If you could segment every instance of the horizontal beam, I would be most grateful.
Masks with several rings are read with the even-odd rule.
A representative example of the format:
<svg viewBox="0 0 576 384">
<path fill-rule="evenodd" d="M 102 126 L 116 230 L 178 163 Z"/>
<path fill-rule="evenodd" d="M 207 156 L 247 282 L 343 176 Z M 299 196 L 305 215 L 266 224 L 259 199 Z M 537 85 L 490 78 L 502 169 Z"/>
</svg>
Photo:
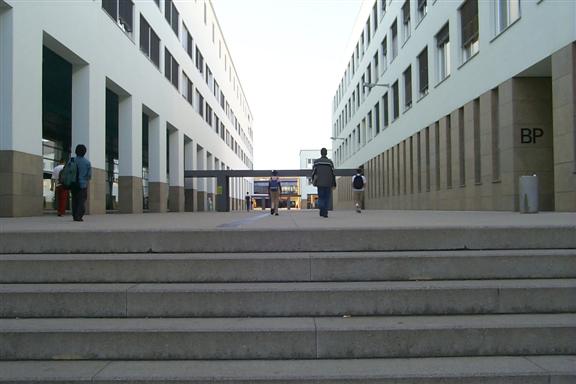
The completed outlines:
<svg viewBox="0 0 576 384">
<path fill-rule="evenodd" d="M 187 170 L 183 172 L 185 178 L 205 177 L 268 177 L 272 175 L 272 170 Z M 285 177 L 295 177 L 293 176 L 311 177 L 312 169 L 296 169 L 292 170 L 277 170 L 278 176 Z M 356 174 L 357 169 L 335 169 L 334 171 L 336 176 L 351 176 Z"/>
</svg>

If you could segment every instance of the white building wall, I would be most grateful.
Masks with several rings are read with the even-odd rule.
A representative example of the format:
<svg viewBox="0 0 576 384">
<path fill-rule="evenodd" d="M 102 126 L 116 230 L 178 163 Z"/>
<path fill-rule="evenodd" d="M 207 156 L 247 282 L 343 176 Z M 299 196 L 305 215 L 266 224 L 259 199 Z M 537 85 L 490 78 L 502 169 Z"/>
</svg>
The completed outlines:
<svg viewBox="0 0 576 384">
<path fill-rule="evenodd" d="M 545 0 L 520 0 L 520 18 L 499 35 L 495 33 L 494 0 L 479 0 L 479 53 L 463 64 L 461 57 L 459 8 L 464 1 L 427 0 L 428 10 L 426 16 L 419 23 L 416 15 L 417 0 L 410 0 L 411 18 L 411 37 L 403 43 L 401 8 L 405 1 L 370 0 L 362 3 L 349 46 L 344 55 L 341 65 L 343 72 L 348 66 L 352 54 L 375 4 L 378 10 L 378 27 L 353 77 L 344 79 L 344 89 L 340 102 L 333 106 L 332 136 L 347 138 L 380 100 L 380 120 L 383 116 L 381 101 L 384 94 L 389 93 L 390 121 L 392 113 L 391 91 L 383 87 L 375 87 L 362 102 L 342 131 L 338 133 L 334 129 L 336 122 L 376 52 L 382 60 L 380 44 L 384 37 L 388 35 L 388 61 L 385 69 L 373 82 L 388 84 L 399 82 L 400 116 L 378 135 L 359 148 L 354 138 L 350 153 L 340 161 L 336 155 L 339 148 L 345 153 L 344 140 L 333 140 L 333 153 L 336 165 L 343 168 L 356 167 L 417 132 L 461 106 L 512 77 L 533 66 L 570 43 L 576 40 L 576 2 Z M 435 36 L 447 21 L 449 22 L 451 51 L 451 75 L 440 83 L 436 76 L 436 47 Z M 428 96 L 418 99 L 418 70 L 417 55 L 428 46 L 429 84 Z M 413 105 L 409 110 L 404 110 L 403 72 L 412 65 L 412 83 Z M 390 28 L 395 19 L 398 24 L 398 56 L 391 62 L 391 43 Z M 382 1 L 387 1 L 385 14 L 380 11 Z M 383 68 L 381 60 L 379 68 Z"/>
<path fill-rule="evenodd" d="M 183 164 L 183 137 L 193 141 L 233 169 L 251 168 L 253 161 L 252 136 L 252 116 L 210 0 L 173 0 L 180 15 L 180 36 L 176 35 L 164 17 L 165 0 L 160 0 L 158 5 L 152 0 L 135 1 L 133 11 L 133 29 L 129 34 L 103 10 L 101 0 L 78 0 L 71 2 L 0 0 L 0 80 L 2 87 L 0 138 L 0 150 L 14 150 L 42 157 L 42 46 L 46 46 L 73 64 L 72 148 L 80 142 L 88 146 L 87 156 L 95 168 L 105 169 L 105 92 L 107 87 L 120 96 L 119 136 L 120 146 L 120 176 L 141 176 L 142 171 L 140 146 L 141 138 L 141 114 L 144 109 L 150 116 L 150 181 L 166 182 L 165 168 L 165 134 L 168 124 L 179 132 L 178 139 L 172 143 L 178 146 L 177 161 Z M 164 57 L 166 47 L 179 64 L 180 88 L 184 73 L 192 82 L 195 90 L 199 91 L 247 157 L 245 163 L 215 132 L 186 100 L 164 75 Z M 181 44 L 184 24 L 193 37 L 194 50 L 198 47 L 243 130 L 238 132 L 197 69 L 193 58 L 189 57 Z M 140 49 L 140 15 L 142 15 L 160 39 L 160 64 L 158 69 Z M 169 179 L 178 186 L 184 186 L 183 178 L 179 176 Z"/>
</svg>

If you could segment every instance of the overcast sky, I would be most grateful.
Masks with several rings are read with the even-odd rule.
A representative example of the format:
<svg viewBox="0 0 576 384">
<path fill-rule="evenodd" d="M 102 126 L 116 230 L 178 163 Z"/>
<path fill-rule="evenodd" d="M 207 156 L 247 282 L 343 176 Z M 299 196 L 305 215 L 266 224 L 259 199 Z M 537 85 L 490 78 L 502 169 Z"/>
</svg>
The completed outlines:
<svg viewBox="0 0 576 384">
<path fill-rule="evenodd" d="M 299 153 L 301 149 L 330 148 L 332 99 L 344 70 L 343 63 L 346 49 L 362 0 L 212 0 L 213 5 L 253 116 L 255 169 L 299 169 Z"/>
</svg>

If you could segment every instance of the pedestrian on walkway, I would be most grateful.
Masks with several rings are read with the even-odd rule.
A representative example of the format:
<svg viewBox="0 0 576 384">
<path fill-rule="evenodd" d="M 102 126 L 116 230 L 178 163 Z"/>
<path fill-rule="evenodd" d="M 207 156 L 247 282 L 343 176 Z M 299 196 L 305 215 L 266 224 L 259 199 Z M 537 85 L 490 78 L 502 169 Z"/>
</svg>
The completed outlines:
<svg viewBox="0 0 576 384">
<path fill-rule="evenodd" d="M 367 183 L 367 179 L 363 174 L 362 168 L 358 168 L 356 174 L 352 179 L 352 183 L 353 197 L 356 210 L 357 213 L 361 213 L 361 209 L 363 208 L 364 194 L 364 190 Z"/>
<path fill-rule="evenodd" d="M 279 204 L 280 196 L 282 189 L 280 181 L 277 175 L 278 174 L 276 170 L 274 170 L 270 179 L 268 185 L 268 192 L 270 197 L 271 205 L 271 214 L 278 216 L 279 214 Z"/>
<path fill-rule="evenodd" d="M 245 200 L 246 208 L 247 211 L 250 211 L 251 207 L 251 197 L 249 193 L 250 192 L 246 192 Z"/>
<path fill-rule="evenodd" d="M 72 213 L 74 221 L 83 221 L 83 217 L 85 213 L 85 208 L 87 197 L 88 182 L 91 178 L 91 162 L 84 157 L 87 151 L 86 145 L 80 144 L 76 146 L 75 151 L 76 157 L 69 161 L 75 161 L 77 168 L 77 175 L 78 185 L 71 189 L 72 195 Z"/>
<path fill-rule="evenodd" d="M 68 199 L 69 197 L 68 190 L 61 184 L 59 179 L 60 173 L 64 167 L 65 163 L 65 159 L 61 159 L 58 165 L 53 169 L 51 181 L 51 185 L 50 190 L 54 191 L 57 211 L 57 216 L 64 216 L 65 212 L 68 205 Z"/>
<path fill-rule="evenodd" d="M 328 210 L 330 201 L 331 189 L 335 188 L 336 184 L 333 162 L 327 158 L 327 148 L 321 148 L 321 157 L 315 160 L 314 161 L 312 175 L 313 185 L 317 187 L 318 193 L 318 206 L 320 210 L 320 216 L 327 218 L 328 216 Z"/>
</svg>

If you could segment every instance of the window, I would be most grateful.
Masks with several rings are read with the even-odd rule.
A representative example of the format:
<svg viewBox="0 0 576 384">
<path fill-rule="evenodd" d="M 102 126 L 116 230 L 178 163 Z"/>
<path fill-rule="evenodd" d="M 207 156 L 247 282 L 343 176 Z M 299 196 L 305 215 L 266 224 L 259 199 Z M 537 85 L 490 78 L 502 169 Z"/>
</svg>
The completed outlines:
<svg viewBox="0 0 576 384">
<path fill-rule="evenodd" d="M 374 136 L 373 129 L 372 116 L 373 118 L 372 111 L 370 111 L 367 116 L 367 123 L 368 129 L 367 127 L 368 133 L 368 141 L 370 141 L 373 137 Z"/>
<path fill-rule="evenodd" d="M 125 32 L 130 33 L 133 31 L 133 0 L 102 0 L 102 7 L 120 26 Z"/>
<path fill-rule="evenodd" d="M 197 113 L 202 117 L 204 117 L 204 99 L 202 95 L 200 94 L 198 90 L 196 90 L 196 103 Z"/>
<path fill-rule="evenodd" d="M 478 13 L 478 4 L 477 0 L 466 0 L 460 9 L 461 35 L 463 62 L 464 62 L 471 58 L 479 50 Z"/>
<path fill-rule="evenodd" d="M 387 0 L 380 0 L 381 2 L 381 16 L 384 15 L 384 14 L 386 11 Z"/>
<path fill-rule="evenodd" d="M 377 102 L 374 108 L 374 119 L 375 131 L 376 135 L 380 133 L 380 106 L 379 102 Z"/>
<path fill-rule="evenodd" d="M 204 117 L 207 124 L 212 127 L 213 115 L 212 109 L 208 103 L 207 101 L 206 104 L 206 108 L 205 110 L 206 112 Z"/>
<path fill-rule="evenodd" d="M 411 66 L 410 66 L 404 71 L 403 75 L 404 81 L 404 96 L 405 98 L 404 103 L 405 109 L 411 108 L 412 104 L 412 83 L 411 70 Z"/>
<path fill-rule="evenodd" d="M 382 56 L 382 73 L 386 72 L 388 60 L 387 41 L 387 37 L 384 37 L 381 44 Z"/>
<path fill-rule="evenodd" d="M 165 0 L 165 18 L 171 26 L 172 29 L 177 36 L 179 36 L 179 13 L 177 9 L 173 3 L 173 0 Z"/>
<path fill-rule="evenodd" d="M 418 9 L 418 20 L 419 22 L 426 16 L 427 12 L 427 0 L 418 0 L 418 5 L 417 3 Z"/>
<path fill-rule="evenodd" d="M 392 86 L 393 109 L 393 117 L 392 115 L 393 120 L 397 119 L 399 116 L 399 94 L 398 81 L 396 81 Z"/>
<path fill-rule="evenodd" d="M 397 22 L 396 19 L 392 25 L 391 30 L 392 42 L 391 40 L 392 45 L 391 50 L 392 50 L 391 55 L 392 55 L 391 60 L 393 61 L 398 54 L 398 45 L 397 26 Z"/>
<path fill-rule="evenodd" d="M 450 63 L 450 50 L 449 31 L 449 27 L 448 22 L 438 33 L 436 36 L 438 69 L 438 80 L 439 82 L 446 78 L 450 73 L 451 68 Z"/>
<path fill-rule="evenodd" d="M 403 41 L 406 42 L 410 36 L 411 35 L 410 8 L 410 0 L 406 0 L 402 8 L 403 22 Z"/>
<path fill-rule="evenodd" d="M 366 84 L 367 83 L 372 83 L 372 77 L 371 75 L 372 71 L 372 67 L 370 63 L 367 67 L 365 79 Z M 364 85 L 364 80 L 363 83 Z"/>
<path fill-rule="evenodd" d="M 214 81 L 212 73 L 208 65 L 206 65 L 205 79 L 206 83 L 211 91 L 213 92 L 214 85 Z"/>
<path fill-rule="evenodd" d="M 193 104 L 193 84 L 185 73 L 183 73 L 182 90 L 182 95 L 192 106 Z"/>
<path fill-rule="evenodd" d="M 375 53 L 373 57 L 374 78 L 374 82 L 375 80 L 376 82 L 379 77 L 379 64 L 378 53 Z"/>
<path fill-rule="evenodd" d="M 165 76 L 178 90 L 179 78 L 179 66 L 175 59 L 174 59 L 168 50 L 169 49 L 165 49 Z"/>
<path fill-rule="evenodd" d="M 385 93 L 383 97 L 382 96 L 383 114 L 383 127 L 385 128 L 388 126 L 389 122 L 389 110 L 388 97 L 388 93 Z"/>
<path fill-rule="evenodd" d="M 214 95 L 217 100 L 218 100 L 218 98 L 220 94 L 220 89 L 218 84 L 216 80 L 214 80 Z"/>
<path fill-rule="evenodd" d="M 366 46 L 368 47 L 370 43 L 371 39 L 371 21 L 370 16 L 367 21 L 365 29 L 366 31 L 366 37 L 367 35 L 366 42 Z"/>
<path fill-rule="evenodd" d="M 374 25 L 374 32 L 376 31 L 378 26 L 377 9 L 377 2 L 375 2 L 373 6 L 372 13 L 372 21 Z"/>
<path fill-rule="evenodd" d="M 364 31 L 363 31 L 360 38 L 360 58 L 363 57 L 364 51 L 365 51 L 364 40 Z"/>
<path fill-rule="evenodd" d="M 203 56 L 197 46 L 196 48 L 196 66 L 200 74 L 204 74 L 204 60 Z"/>
<path fill-rule="evenodd" d="M 418 57 L 418 63 L 419 81 L 418 86 L 419 84 L 419 92 L 420 96 L 425 96 L 428 92 L 428 52 L 426 47 Z"/>
<path fill-rule="evenodd" d="M 191 35 L 185 25 L 183 25 L 183 30 L 182 43 L 183 47 L 187 53 L 190 58 L 193 59 L 193 40 Z"/>
<path fill-rule="evenodd" d="M 141 15 L 140 20 L 140 49 L 146 56 L 150 58 L 153 63 L 159 68 L 160 54 L 160 42 L 159 38 L 149 25 L 145 19 Z"/>
<path fill-rule="evenodd" d="M 520 0 L 496 0 L 495 6 L 496 34 L 499 34 L 515 21 L 520 18 Z"/>
</svg>

